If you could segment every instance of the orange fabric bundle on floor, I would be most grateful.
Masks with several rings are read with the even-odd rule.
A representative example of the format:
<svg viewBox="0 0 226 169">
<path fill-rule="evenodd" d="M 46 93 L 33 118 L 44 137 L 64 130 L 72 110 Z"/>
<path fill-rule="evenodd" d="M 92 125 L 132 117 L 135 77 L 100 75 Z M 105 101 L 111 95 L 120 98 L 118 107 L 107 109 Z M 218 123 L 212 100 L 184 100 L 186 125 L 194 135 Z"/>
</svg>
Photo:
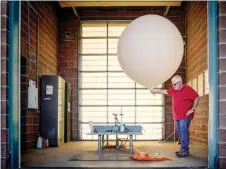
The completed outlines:
<svg viewBox="0 0 226 169">
<path fill-rule="evenodd" d="M 134 160 L 139 161 L 163 161 L 170 160 L 168 158 L 158 157 L 152 157 L 147 154 L 148 153 L 142 152 L 138 152 L 140 153 L 134 154 L 130 157 Z"/>
</svg>

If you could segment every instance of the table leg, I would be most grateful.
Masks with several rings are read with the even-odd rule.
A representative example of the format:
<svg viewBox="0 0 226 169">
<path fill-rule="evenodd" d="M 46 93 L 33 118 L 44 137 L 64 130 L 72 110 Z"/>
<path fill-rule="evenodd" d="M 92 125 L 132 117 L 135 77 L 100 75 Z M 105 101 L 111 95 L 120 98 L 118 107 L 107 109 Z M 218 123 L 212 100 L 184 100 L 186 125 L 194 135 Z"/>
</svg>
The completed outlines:
<svg viewBox="0 0 226 169">
<path fill-rule="evenodd" d="M 119 148 L 118 139 L 118 135 L 116 133 L 116 150 L 120 149 Z"/>
<path fill-rule="evenodd" d="M 130 152 L 132 155 L 133 151 L 133 135 L 130 135 Z"/>
<path fill-rule="evenodd" d="M 104 149 L 104 135 L 102 135 L 102 149 Z"/>
<path fill-rule="evenodd" d="M 109 144 L 109 135 L 105 136 L 107 137 L 107 147 Z"/>
<path fill-rule="evenodd" d="M 98 153 L 102 152 L 101 151 L 101 135 L 98 135 Z"/>
</svg>

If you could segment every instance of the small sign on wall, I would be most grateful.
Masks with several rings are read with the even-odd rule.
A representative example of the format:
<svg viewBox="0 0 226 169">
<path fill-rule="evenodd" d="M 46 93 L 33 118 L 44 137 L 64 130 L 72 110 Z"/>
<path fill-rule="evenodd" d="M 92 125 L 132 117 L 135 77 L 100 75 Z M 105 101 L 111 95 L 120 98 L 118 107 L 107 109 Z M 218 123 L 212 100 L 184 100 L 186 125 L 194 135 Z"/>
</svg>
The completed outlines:
<svg viewBox="0 0 226 169">
<path fill-rule="evenodd" d="M 46 85 L 46 95 L 53 95 L 53 86 L 51 85 Z"/>
</svg>

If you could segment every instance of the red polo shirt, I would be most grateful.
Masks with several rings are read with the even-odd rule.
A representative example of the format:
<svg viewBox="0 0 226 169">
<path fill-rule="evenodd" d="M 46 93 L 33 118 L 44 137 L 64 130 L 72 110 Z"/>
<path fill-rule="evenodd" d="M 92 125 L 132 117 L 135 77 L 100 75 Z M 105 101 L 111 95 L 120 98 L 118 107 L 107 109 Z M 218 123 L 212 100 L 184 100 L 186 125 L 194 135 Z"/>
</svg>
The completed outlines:
<svg viewBox="0 0 226 169">
<path fill-rule="evenodd" d="M 173 88 L 167 90 L 167 93 L 172 96 L 172 100 L 173 116 L 174 120 L 182 120 L 186 118 L 187 118 L 186 113 L 193 107 L 194 101 L 199 96 L 195 90 L 189 86 L 185 84 L 183 84 L 183 87 L 178 91 Z M 194 113 L 192 113 L 188 116 L 192 119 L 193 119 Z"/>
</svg>

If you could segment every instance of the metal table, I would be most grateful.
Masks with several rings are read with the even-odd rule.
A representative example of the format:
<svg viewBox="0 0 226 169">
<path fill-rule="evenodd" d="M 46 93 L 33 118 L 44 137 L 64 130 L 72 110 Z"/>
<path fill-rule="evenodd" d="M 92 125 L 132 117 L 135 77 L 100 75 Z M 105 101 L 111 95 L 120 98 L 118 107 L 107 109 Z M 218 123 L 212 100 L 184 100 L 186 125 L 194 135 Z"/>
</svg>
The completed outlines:
<svg viewBox="0 0 226 169">
<path fill-rule="evenodd" d="M 143 135 L 142 130 L 142 126 L 126 126 L 129 131 L 127 132 L 105 132 L 113 128 L 115 126 L 106 126 L 98 125 L 94 125 L 92 128 L 97 130 L 97 133 L 93 132 L 89 133 L 86 134 L 89 135 L 98 135 L 98 153 L 101 153 L 101 147 L 105 146 L 104 145 L 104 139 L 106 134 L 107 138 L 109 135 L 115 135 L 116 137 L 116 148 L 118 145 L 117 139 L 119 135 L 126 135 L 130 137 L 130 153 L 133 153 L 133 135 Z M 93 131 L 95 130 L 90 130 Z"/>
</svg>

